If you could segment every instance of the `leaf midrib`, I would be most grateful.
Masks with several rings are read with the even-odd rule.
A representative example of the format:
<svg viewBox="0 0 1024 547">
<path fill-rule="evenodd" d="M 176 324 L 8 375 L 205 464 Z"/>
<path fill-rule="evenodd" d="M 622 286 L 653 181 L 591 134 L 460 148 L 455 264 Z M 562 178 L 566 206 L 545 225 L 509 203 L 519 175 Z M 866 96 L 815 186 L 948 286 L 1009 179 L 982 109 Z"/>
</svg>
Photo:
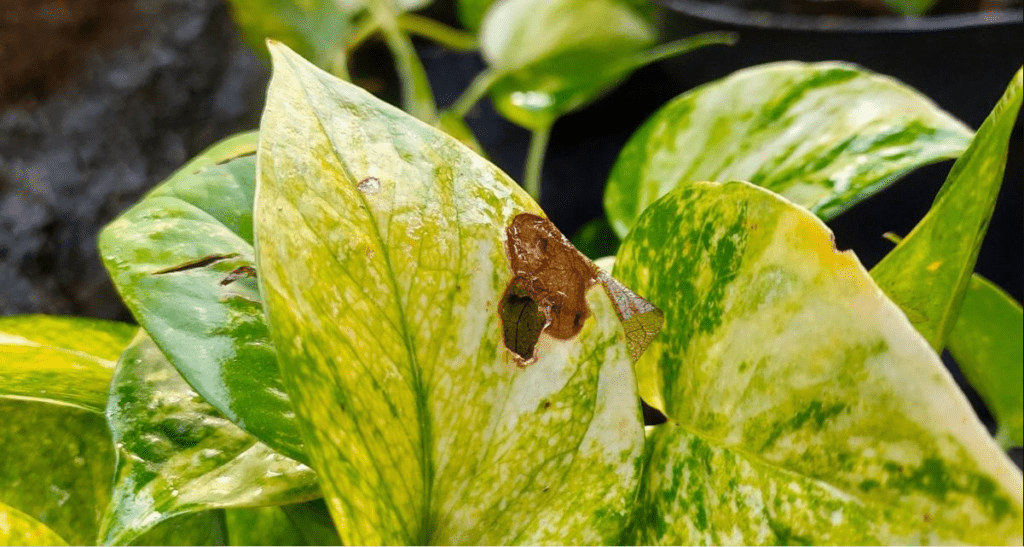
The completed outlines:
<svg viewBox="0 0 1024 547">
<path fill-rule="evenodd" d="M 423 494 L 421 502 L 420 528 L 409 543 L 424 545 L 430 544 L 431 531 L 429 526 L 433 479 L 433 463 L 430 457 L 433 442 L 431 422 L 427 402 L 427 394 L 422 380 L 414 341 L 409 331 L 404 307 L 399 298 L 398 285 L 387 242 L 382 237 L 376 218 L 370 213 L 370 224 L 373 230 L 373 236 L 381 249 L 386 268 L 386 277 L 391 289 L 399 316 L 399 329 L 410 363 L 410 369 L 420 432 L 420 467 L 423 484 Z M 306 100 L 323 135 L 327 137 L 339 166 L 349 183 L 354 185 L 357 181 L 340 154 L 331 135 L 327 130 L 318 108 L 313 107 L 316 103 L 310 96 L 305 85 L 298 85 Z M 356 192 L 359 199 L 368 212 L 373 210 L 370 204 L 363 195 Z"/>
</svg>

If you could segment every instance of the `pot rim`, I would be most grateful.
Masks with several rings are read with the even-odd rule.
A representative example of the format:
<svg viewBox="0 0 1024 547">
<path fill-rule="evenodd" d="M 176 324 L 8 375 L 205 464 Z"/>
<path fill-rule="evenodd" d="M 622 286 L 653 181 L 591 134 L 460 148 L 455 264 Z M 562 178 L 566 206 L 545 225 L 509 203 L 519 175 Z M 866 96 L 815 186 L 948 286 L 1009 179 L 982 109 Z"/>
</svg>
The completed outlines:
<svg viewBox="0 0 1024 547">
<path fill-rule="evenodd" d="M 825 16 L 786 14 L 743 9 L 721 4 L 714 4 L 698 0 L 654 0 L 659 4 L 669 10 L 688 16 L 736 26 L 830 33 L 890 33 L 935 32 L 988 26 L 1021 24 L 1024 20 L 1024 10 L 1004 9 L 972 13 L 908 18 L 894 16 L 876 17 Z"/>
</svg>

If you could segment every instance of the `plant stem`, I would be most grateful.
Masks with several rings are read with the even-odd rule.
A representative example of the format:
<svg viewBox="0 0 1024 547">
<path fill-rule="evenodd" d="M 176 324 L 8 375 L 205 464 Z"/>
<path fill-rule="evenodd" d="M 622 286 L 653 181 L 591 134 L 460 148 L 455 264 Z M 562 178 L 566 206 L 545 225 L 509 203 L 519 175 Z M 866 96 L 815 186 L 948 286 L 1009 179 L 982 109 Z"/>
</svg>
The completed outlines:
<svg viewBox="0 0 1024 547">
<path fill-rule="evenodd" d="M 450 49 L 461 51 L 471 51 L 477 49 L 478 45 L 476 38 L 473 34 L 451 27 L 429 18 L 412 13 L 405 13 L 398 17 L 398 25 L 406 32 L 424 37 Z"/>
<path fill-rule="evenodd" d="M 468 112 L 484 95 L 500 74 L 492 70 L 486 69 L 477 75 L 468 87 L 449 109 L 453 113 L 459 117 L 464 118 Z"/>
<path fill-rule="evenodd" d="M 539 204 L 540 200 L 541 181 L 543 162 L 549 140 L 551 129 L 553 124 L 549 124 L 531 132 L 532 133 L 525 170 L 525 187 L 529 195 Z"/>
<path fill-rule="evenodd" d="M 368 16 L 360 19 L 357 23 L 346 45 L 347 52 L 350 53 L 358 48 L 371 36 L 380 30 L 380 26 L 377 21 L 373 16 Z"/>
<path fill-rule="evenodd" d="M 375 0 L 368 3 L 370 11 L 382 31 L 386 42 L 394 57 L 396 68 L 402 83 L 402 94 L 403 110 L 430 125 L 435 125 L 437 118 L 436 105 L 430 84 L 421 61 L 417 55 L 410 39 L 400 28 L 391 4 L 386 0 Z"/>
<path fill-rule="evenodd" d="M 711 45 L 732 45 L 739 39 L 735 33 L 723 32 L 708 32 L 662 44 L 630 56 L 622 61 L 621 70 L 630 71 L 664 59 L 676 56 Z"/>
</svg>

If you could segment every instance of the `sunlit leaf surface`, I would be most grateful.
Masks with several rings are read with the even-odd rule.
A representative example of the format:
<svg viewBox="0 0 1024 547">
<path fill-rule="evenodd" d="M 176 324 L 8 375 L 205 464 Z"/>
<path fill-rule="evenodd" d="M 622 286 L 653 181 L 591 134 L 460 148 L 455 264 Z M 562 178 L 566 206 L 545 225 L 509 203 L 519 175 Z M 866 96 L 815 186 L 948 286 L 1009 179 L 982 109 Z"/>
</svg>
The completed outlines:
<svg viewBox="0 0 1024 547">
<path fill-rule="evenodd" d="M 894 303 L 886 298 L 851 252 L 837 252 L 827 228 L 808 211 L 745 182 L 697 183 L 684 186 L 649 206 L 622 245 L 615 262 L 615 274 L 665 311 L 665 326 L 637 365 L 641 396 L 668 416 L 669 422 L 652 430 L 641 498 L 633 530 L 642 544 L 851 544 L 1020 543 L 1022 526 L 1022 475 L 988 435 L 939 359 Z"/>
<path fill-rule="evenodd" d="M 946 338 L 954 325 L 1002 184 L 1009 142 L 1024 95 L 1024 73 L 1019 69 L 1006 92 L 979 130 L 964 155 L 957 160 L 928 213 L 902 241 L 872 269 L 871 275 L 891 299 L 902 307 L 913 324 L 937 352 L 944 348 Z"/>
<path fill-rule="evenodd" d="M 917 167 L 958 156 L 970 143 L 971 131 L 920 94 L 895 80 L 849 65 L 834 62 L 811 64 L 788 62 L 752 67 L 678 96 L 651 117 L 623 148 L 610 176 L 605 195 L 605 210 L 615 232 L 624 237 L 645 207 L 681 184 L 707 180 L 745 180 L 780 194 L 828 219 L 888 185 L 901 175 Z"/>
<path fill-rule="evenodd" d="M 282 388 L 276 357 L 268 332 L 256 279 L 252 241 L 252 207 L 255 188 L 255 133 L 248 133 L 227 139 L 205 151 L 102 230 L 99 239 L 100 255 L 125 303 L 168 358 L 202 397 L 235 423 L 281 453 L 303 462 L 305 458 L 290 401 Z"/>
<path fill-rule="evenodd" d="M 615 541 L 635 490 L 642 433 L 627 341 L 617 311 L 591 263 L 574 250 L 509 177 L 451 138 L 319 70 L 284 47 L 273 47 L 275 67 L 261 130 L 256 229 L 260 281 L 283 374 L 331 512 L 345 543 L 595 543 Z M 516 314 L 501 312 L 519 299 L 531 299 L 546 321 L 534 345 L 511 343 L 502 322 L 516 321 Z"/>
<path fill-rule="evenodd" d="M 37 315 L 0 317 L 0 398 L 10 398 L 42 401 L 73 406 L 102 413 L 105 408 L 109 384 L 116 360 L 133 336 L 138 327 L 121 323 L 85 318 Z"/>
<path fill-rule="evenodd" d="M 52 530 L 32 517 L 5 504 L 0 502 L 0 545 L 11 546 L 58 545 L 68 545 L 65 541 Z"/>
<path fill-rule="evenodd" d="M 105 516 L 101 533 L 104 543 L 119 544 L 130 543 L 159 523 L 175 516 L 218 508 L 270 505 L 304 501 L 320 496 L 315 474 L 307 467 L 276 453 L 230 422 L 192 390 L 145 333 L 141 333 L 122 356 L 114 377 L 107 415 L 119 458 L 111 504 Z"/>
</svg>

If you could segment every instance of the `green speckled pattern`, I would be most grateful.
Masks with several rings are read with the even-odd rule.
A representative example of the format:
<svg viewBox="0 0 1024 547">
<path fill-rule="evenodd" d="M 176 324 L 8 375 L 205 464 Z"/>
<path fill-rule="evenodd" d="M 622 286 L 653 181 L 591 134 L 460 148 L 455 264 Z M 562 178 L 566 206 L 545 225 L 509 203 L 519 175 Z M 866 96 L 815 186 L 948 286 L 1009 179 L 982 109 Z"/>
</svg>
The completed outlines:
<svg viewBox="0 0 1024 547">
<path fill-rule="evenodd" d="M 260 284 L 287 389 L 292 396 L 311 458 L 343 541 L 348 544 L 394 544 L 607 543 L 617 537 L 636 487 L 643 436 L 633 374 L 621 324 L 605 292 L 596 284 L 586 294 L 591 314 L 576 337 L 565 341 L 542 334 L 536 348 L 537 361 L 523 366 L 503 342 L 498 303 L 512 278 L 504 243 L 506 226 L 520 213 L 542 214 L 510 178 L 456 141 L 376 99 L 360 89 L 330 77 L 282 46 L 272 45 L 275 66 L 261 132 L 255 219 Z"/>
<path fill-rule="evenodd" d="M 36 315 L 0 317 L 0 398 L 35 400 L 72 406 L 101 413 L 105 410 L 109 384 L 117 358 L 130 341 L 138 327 L 122 323 L 88 318 Z"/>
<path fill-rule="evenodd" d="M 828 219 L 891 183 L 897 176 L 920 166 L 959 156 L 970 143 L 971 131 L 919 93 L 892 79 L 850 65 L 832 62 L 812 64 L 785 62 L 752 67 L 680 95 L 649 118 L 624 147 L 610 175 L 604 199 L 606 213 L 615 232 L 623 238 L 644 209 L 661 196 L 683 184 L 699 181 L 745 180 L 774 191 Z"/>
<path fill-rule="evenodd" d="M 92 411 L 44 402 L 0 399 L 0 486 L 0 503 L 8 505 L 47 526 L 71 545 L 95 544 L 99 518 L 108 503 L 114 467 L 114 452 L 103 416 Z"/>
<path fill-rule="evenodd" d="M 274 452 L 226 419 L 192 390 L 145 333 L 140 333 L 122 356 L 113 380 L 107 415 L 117 452 L 118 462 L 111 503 L 106 512 L 100 533 L 101 543 L 108 544 L 129 544 L 161 522 L 176 516 L 218 508 L 256 506 L 306 501 L 320 496 L 316 476 L 310 468 Z"/>
<path fill-rule="evenodd" d="M 228 276 L 255 263 L 252 241 L 252 212 L 255 189 L 255 131 L 228 138 L 203 152 L 103 229 L 98 239 L 101 256 L 119 293 L 132 313 L 187 381 L 210 403 L 232 421 L 278 451 L 294 459 L 306 461 L 291 403 L 283 390 L 256 280 L 250 275 Z M 204 259 L 215 259 L 200 267 L 186 267 Z"/>
<path fill-rule="evenodd" d="M 636 366 L 641 396 L 664 411 L 671 423 L 654 428 L 635 530 L 641 543 L 666 544 L 745 543 L 1020 543 L 1022 526 L 1022 475 L 988 435 L 936 355 L 895 304 L 887 300 L 852 253 L 836 251 L 829 230 L 809 212 L 749 183 L 694 183 L 674 191 L 649 207 L 621 246 L 614 274 L 665 312 L 665 326 Z"/>
</svg>

